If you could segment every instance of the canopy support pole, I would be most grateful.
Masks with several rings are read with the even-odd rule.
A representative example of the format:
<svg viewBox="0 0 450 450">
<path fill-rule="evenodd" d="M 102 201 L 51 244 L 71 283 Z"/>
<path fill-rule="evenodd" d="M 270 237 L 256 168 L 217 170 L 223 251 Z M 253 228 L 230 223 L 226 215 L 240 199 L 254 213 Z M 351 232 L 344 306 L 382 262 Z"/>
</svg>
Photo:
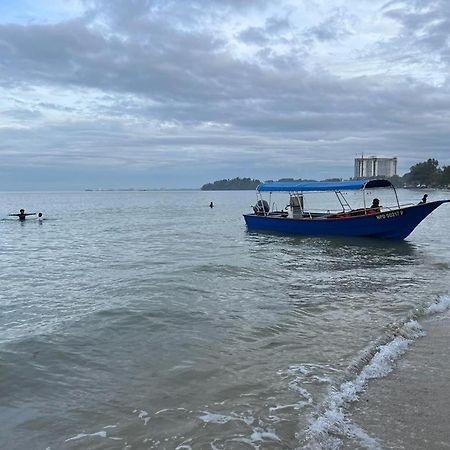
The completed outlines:
<svg viewBox="0 0 450 450">
<path fill-rule="evenodd" d="M 345 213 L 345 208 L 343 203 L 340 198 L 339 193 L 339 191 L 335 191 L 336 196 L 338 200 L 341 205 L 343 213 L 344 211 Z"/>
<path fill-rule="evenodd" d="M 335 191 L 335 193 L 342 207 L 343 212 L 345 212 L 345 205 L 350 211 L 352 209 L 350 205 L 344 195 L 341 191 Z"/>
<path fill-rule="evenodd" d="M 398 197 L 397 192 L 394 185 L 392 183 L 392 188 L 393 188 L 397 203 L 399 209 L 400 209 L 400 205 Z"/>
</svg>

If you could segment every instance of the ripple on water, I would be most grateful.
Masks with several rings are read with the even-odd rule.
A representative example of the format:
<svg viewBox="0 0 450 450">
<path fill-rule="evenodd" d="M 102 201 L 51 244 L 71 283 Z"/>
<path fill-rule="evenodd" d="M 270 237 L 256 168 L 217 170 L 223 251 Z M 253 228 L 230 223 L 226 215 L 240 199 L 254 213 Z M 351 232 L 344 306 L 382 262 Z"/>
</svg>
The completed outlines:
<svg viewBox="0 0 450 450">
<path fill-rule="evenodd" d="M 1 203 L 11 210 L 23 203 L 26 208 L 38 207 L 57 220 L 42 224 L 0 223 L 4 245 L 0 251 L 0 280 L 2 287 L 0 326 L 0 417 L 2 421 L 1 448 L 13 449 L 18 441 L 23 448 L 147 448 L 276 449 L 295 448 L 333 389 L 342 385 L 358 357 L 421 305 L 429 303 L 438 293 L 449 292 L 450 242 L 439 223 L 450 218 L 450 207 L 430 217 L 425 228 L 418 228 L 407 242 L 399 243 L 361 239 L 333 239 L 299 238 L 246 232 L 241 215 L 254 200 L 254 193 L 161 192 L 129 193 L 89 193 L 0 194 Z M 214 194 L 215 209 L 207 208 Z"/>
</svg>

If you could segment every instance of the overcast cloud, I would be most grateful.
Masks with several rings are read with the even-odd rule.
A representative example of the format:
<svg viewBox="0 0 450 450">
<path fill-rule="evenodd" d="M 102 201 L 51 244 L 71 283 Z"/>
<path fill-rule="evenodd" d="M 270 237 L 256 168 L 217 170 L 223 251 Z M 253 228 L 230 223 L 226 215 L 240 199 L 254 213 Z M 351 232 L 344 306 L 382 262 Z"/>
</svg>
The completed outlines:
<svg viewBox="0 0 450 450">
<path fill-rule="evenodd" d="M 277 3 L 261 0 L 99 0 L 36 2 L 34 11 L 25 0 L 8 1 L 0 5 L 0 189 L 111 187 L 196 187 L 222 177 L 248 176 L 262 179 L 285 177 L 352 177 L 353 158 L 358 155 L 399 156 L 400 172 L 429 157 L 435 157 L 443 164 L 450 164 L 450 2 L 443 0 L 323 0 L 307 1 L 283 0 Z"/>
</svg>

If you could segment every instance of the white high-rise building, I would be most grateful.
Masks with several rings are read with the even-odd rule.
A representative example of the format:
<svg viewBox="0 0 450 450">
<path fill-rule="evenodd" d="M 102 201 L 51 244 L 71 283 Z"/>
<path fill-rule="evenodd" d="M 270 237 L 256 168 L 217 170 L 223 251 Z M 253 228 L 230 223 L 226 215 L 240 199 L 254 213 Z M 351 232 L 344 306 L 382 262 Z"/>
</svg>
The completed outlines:
<svg viewBox="0 0 450 450">
<path fill-rule="evenodd" d="M 390 158 L 380 157 L 373 156 L 367 157 L 362 156 L 361 158 L 355 158 L 354 167 L 354 178 L 360 178 L 373 177 L 380 176 L 389 177 L 393 176 L 397 174 L 397 157 Z"/>
</svg>

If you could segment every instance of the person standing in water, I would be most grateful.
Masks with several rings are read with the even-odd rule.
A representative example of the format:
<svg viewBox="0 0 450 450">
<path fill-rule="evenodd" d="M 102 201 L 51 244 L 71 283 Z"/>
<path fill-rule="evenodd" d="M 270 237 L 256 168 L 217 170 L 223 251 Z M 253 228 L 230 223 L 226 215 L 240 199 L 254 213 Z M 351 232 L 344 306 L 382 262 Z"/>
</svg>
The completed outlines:
<svg viewBox="0 0 450 450">
<path fill-rule="evenodd" d="M 15 216 L 19 218 L 19 221 L 24 221 L 26 218 L 26 216 L 33 215 L 37 214 L 35 213 L 25 213 L 25 210 L 21 208 L 18 214 L 9 214 L 9 216 Z"/>
<path fill-rule="evenodd" d="M 43 216 L 44 215 L 40 212 L 39 212 L 37 217 L 36 220 L 40 223 L 42 223 L 44 219 Z"/>
<path fill-rule="evenodd" d="M 211 200 L 209 207 L 212 208 L 214 207 L 214 205 L 212 201 Z"/>
</svg>

